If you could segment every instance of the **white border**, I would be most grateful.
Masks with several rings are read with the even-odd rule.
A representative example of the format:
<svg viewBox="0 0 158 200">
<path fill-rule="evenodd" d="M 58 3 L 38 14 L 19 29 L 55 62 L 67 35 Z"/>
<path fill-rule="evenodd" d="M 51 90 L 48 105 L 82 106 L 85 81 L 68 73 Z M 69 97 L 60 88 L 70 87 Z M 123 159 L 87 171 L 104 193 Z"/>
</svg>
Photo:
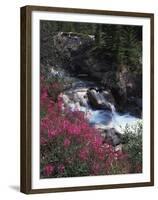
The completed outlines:
<svg viewBox="0 0 158 200">
<path fill-rule="evenodd" d="M 52 12 L 43 12 L 33 11 L 32 16 L 32 189 L 52 188 L 65 187 L 86 186 L 115 184 L 126 183 L 132 183 L 149 182 L 150 180 L 150 121 L 150 62 L 150 19 L 148 18 L 132 17 L 112 16 L 89 14 L 62 13 Z M 40 121 L 39 118 L 39 91 L 40 59 L 40 33 L 39 24 L 40 20 L 70 21 L 79 22 L 103 23 L 110 24 L 142 25 L 143 27 L 143 174 L 115 175 L 102 176 L 82 177 L 64 178 L 40 179 L 40 160 L 39 156 L 40 154 L 39 131 L 40 133 L 39 126 Z"/>
</svg>

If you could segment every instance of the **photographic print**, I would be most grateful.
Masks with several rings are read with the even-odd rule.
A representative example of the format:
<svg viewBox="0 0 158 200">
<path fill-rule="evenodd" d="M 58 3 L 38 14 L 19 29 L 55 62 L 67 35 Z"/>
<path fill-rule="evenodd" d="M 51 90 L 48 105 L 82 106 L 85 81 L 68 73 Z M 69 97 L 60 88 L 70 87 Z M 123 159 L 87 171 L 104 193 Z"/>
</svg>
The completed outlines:
<svg viewBox="0 0 158 200">
<path fill-rule="evenodd" d="M 47 21 L 41 20 L 40 23 L 40 122 L 40 135 L 41 139 L 40 148 L 40 166 L 41 178 L 67 177 L 120 174 L 137 173 L 142 173 L 142 129 L 143 125 L 142 116 L 142 26 L 117 25 L 105 24 Z"/>
<path fill-rule="evenodd" d="M 26 6 L 21 9 L 21 130 L 21 191 L 25 193 L 36 193 L 115 188 L 143 186 L 151 186 L 154 182 L 154 157 L 153 112 L 154 108 L 153 95 L 153 44 L 154 40 L 153 29 L 153 14 L 147 13 L 131 13 L 125 12 L 43 7 L 37 6 Z"/>
</svg>

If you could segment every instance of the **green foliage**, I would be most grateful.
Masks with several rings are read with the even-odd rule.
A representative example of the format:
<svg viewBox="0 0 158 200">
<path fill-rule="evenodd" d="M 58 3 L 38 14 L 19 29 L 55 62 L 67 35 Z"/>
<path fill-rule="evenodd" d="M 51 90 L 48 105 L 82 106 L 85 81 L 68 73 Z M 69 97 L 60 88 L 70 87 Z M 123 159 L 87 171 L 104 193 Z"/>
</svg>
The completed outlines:
<svg viewBox="0 0 158 200">
<path fill-rule="evenodd" d="M 120 64 L 121 63 L 128 65 L 136 65 L 140 63 L 141 49 L 140 43 L 138 41 L 136 37 L 136 31 L 133 29 L 134 28 L 129 26 L 121 30 L 120 41 L 120 48 L 118 54 L 118 55 L 121 54 L 122 56 L 120 60 Z"/>
<path fill-rule="evenodd" d="M 138 121 L 135 125 L 131 126 L 126 126 L 124 130 L 123 143 L 124 141 L 123 150 L 123 151 L 127 152 L 129 156 L 129 161 L 131 165 L 131 173 L 135 173 L 142 172 L 142 132 L 143 128 L 142 121 Z"/>
<path fill-rule="evenodd" d="M 52 140 L 50 140 L 50 143 L 46 145 L 41 145 L 41 152 L 43 152 L 41 155 L 41 171 L 47 162 L 50 163 L 52 163 L 56 165 L 59 165 L 59 163 L 64 163 L 65 167 L 65 169 L 63 173 L 58 173 L 54 174 L 54 177 L 63 177 L 80 176 L 84 176 L 89 175 L 90 171 L 90 169 L 87 162 L 85 162 L 81 160 L 77 157 L 73 159 L 74 155 L 77 155 L 78 151 L 78 149 L 83 147 L 83 145 L 78 143 L 75 138 L 72 139 L 69 148 L 64 148 L 64 146 L 63 145 L 65 136 L 63 135 L 62 135 L 55 138 Z M 43 156 L 47 156 L 47 158 L 43 159 Z M 71 160 L 72 158 L 73 162 Z M 70 150 L 71 148 L 71 152 Z"/>
<path fill-rule="evenodd" d="M 135 27 L 131 26 L 123 26 L 119 25 L 115 26 L 110 25 L 108 26 L 104 26 L 107 28 L 104 28 L 104 32 L 101 33 L 101 41 L 100 45 L 110 53 L 111 53 L 111 55 L 117 64 L 121 65 L 130 66 L 136 66 L 141 64 L 141 59 L 142 49 L 141 42 L 138 37 L 138 35 L 137 33 L 139 28 L 136 29 Z"/>
<path fill-rule="evenodd" d="M 90 23 L 70 22 L 46 21 L 42 20 L 40 24 L 41 32 L 41 38 L 48 38 L 51 34 L 51 36 L 59 32 L 70 32 L 80 34 L 84 36 L 85 35 L 93 35 L 95 38 L 94 47 L 91 48 L 99 48 L 99 53 L 101 49 L 101 53 L 100 56 L 104 56 L 106 58 L 110 58 L 112 62 L 116 64 L 117 65 L 126 66 L 124 67 L 129 66 L 129 70 L 133 71 L 137 71 L 140 72 L 141 70 L 142 58 L 142 27 L 138 26 L 121 25 L 101 24 Z"/>
</svg>

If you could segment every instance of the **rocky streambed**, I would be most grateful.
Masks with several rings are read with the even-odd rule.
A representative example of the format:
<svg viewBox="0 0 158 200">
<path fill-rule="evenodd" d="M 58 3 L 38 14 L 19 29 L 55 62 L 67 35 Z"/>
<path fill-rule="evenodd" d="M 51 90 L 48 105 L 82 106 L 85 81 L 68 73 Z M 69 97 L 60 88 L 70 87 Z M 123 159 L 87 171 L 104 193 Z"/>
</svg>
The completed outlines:
<svg viewBox="0 0 158 200">
<path fill-rule="evenodd" d="M 84 81 L 77 78 L 73 78 L 73 80 L 72 87 L 64 92 L 62 95 L 63 100 L 65 105 L 68 107 L 73 111 L 79 111 L 84 112 L 85 116 L 88 120 L 91 125 L 100 130 L 101 133 L 103 137 L 105 137 L 108 142 L 114 146 L 121 144 L 123 131 L 126 125 L 131 125 L 135 123 L 140 119 L 139 118 L 135 116 L 133 116 L 129 113 L 118 113 L 115 107 L 115 100 L 112 95 L 110 91 L 96 85 L 96 83 L 89 81 Z M 66 76 L 63 72 L 62 76 Z M 51 70 L 53 71 L 54 74 L 55 70 Z"/>
</svg>

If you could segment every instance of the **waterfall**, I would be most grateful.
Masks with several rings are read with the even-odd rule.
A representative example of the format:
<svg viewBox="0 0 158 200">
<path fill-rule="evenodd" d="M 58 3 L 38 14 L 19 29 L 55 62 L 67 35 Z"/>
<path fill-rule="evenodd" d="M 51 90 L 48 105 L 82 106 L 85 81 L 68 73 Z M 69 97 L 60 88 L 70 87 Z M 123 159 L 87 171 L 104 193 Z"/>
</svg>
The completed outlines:
<svg viewBox="0 0 158 200">
<path fill-rule="evenodd" d="M 99 104 L 104 104 L 107 106 L 105 108 L 95 109 L 91 107 L 87 94 L 87 92 L 89 88 L 87 82 L 77 81 L 73 84 L 75 85 L 70 90 L 66 91 L 62 94 L 63 102 L 64 100 L 64 105 L 73 111 L 80 111 L 85 113 L 85 117 L 88 119 L 91 124 L 97 128 L 102 129 L 114 128 L 120 132 L 122 131 L 121 127 L 124 128 L 127 124 L 131 124 L 137 121 L 139 119 L 135 117 L 134 117 L 127 113 L 125 114 L 121 114 L 117 112 L 114 103 L 110 102 L 110 99 L 108 98 L 109 92 L 107 91 L 103 91 L 103 93 L 97 90 L 93 89 L 92 94 L 94 94 L 95 98 L 97 98 Z M 111 109 L 106 109 L 108 107 Z"/>
<path fill-rule="evenodd" d="M 92 125 L 99 129 L 103 129 L 104 130 L 110 128 L 114 128 L 120 132 L 122 131 L 122 130 L 126 125 L 126 124 L 130 125 L 134 123 L 139 119 L 135 117 L 130 115 L 129 113 L 123 114 L 118 113 L 116 110 L 112 96 L 109 91 L 106 91 L 98 88 L 94 83 L 87 81 L 81 81 L 81 80 L 77 78 L 73 78 L 72 88 L 66 91 L 62 94 L 61 95 L 63 99 L 64 105 L 63 109 L 65 107 L 66 107 L 73 111 L 80 111 L 85 113 L 85 116 L 89 121 Z M 54 68 L 56 67 L 52 67 L 51 72 L 52 75 L 57 77 L 64 77 L 68 76 L 68 75 L 64 73 L 66 72 L 61 70 L 59 71 Z M 92 108 L 88 94 L 88 91 L 90 91 L 93 98 L 97 101 L 99 108 L 95 107 Z"/>
<path fill-rule="evenodd" d="M 115 114 L 116 110 L 115 106 L 111 103 L 109 103 L 109 104 L 111 108 L 112 114 Z"/>
</svg>

